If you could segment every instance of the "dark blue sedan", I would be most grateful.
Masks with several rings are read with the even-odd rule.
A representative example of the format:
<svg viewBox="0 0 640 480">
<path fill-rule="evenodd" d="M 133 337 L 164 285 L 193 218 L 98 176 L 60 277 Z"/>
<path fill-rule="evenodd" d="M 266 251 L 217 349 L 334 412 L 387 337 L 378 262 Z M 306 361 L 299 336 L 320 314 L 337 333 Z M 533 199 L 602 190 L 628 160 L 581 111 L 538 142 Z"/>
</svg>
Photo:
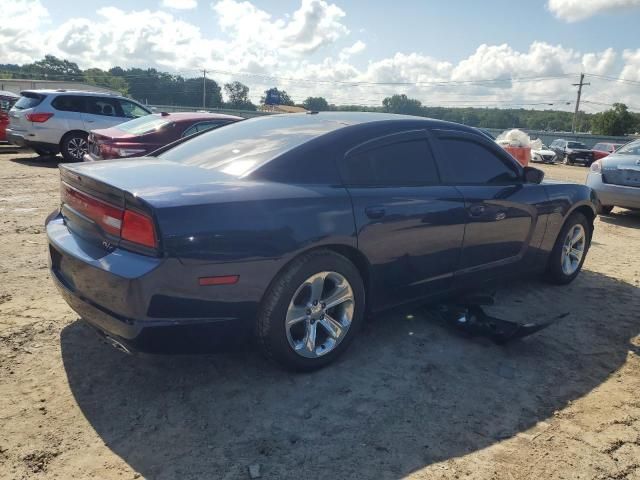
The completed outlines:
<svg viewBox="0 0 640 480">
<path fill-rule="evenodd" d="M 514 274 L 539 272 L 555 283 L 566 284 L 578 275 L 590 245 L 595 214 L 594 196 L 588 187 L 576 184 L 542 183 L 542 171 L 522 166 L 490 139 L 468 126 L 415 117 L 359 113 L 315 113 L 255 118 L 206 133 L 147 158 L 61 165 L 61 207 L 47 221 L 52 276 L 70 306 L 109 340 L 124 349 L 153 350 L 158 332 L 223 331 L 231 325 L 254 333 L 265 353 L 285 366 L 304 371 L 324 366 L 343 352 L 356 335 L 366 313 L 478 287 L 488 281 Z"/>
</svg>

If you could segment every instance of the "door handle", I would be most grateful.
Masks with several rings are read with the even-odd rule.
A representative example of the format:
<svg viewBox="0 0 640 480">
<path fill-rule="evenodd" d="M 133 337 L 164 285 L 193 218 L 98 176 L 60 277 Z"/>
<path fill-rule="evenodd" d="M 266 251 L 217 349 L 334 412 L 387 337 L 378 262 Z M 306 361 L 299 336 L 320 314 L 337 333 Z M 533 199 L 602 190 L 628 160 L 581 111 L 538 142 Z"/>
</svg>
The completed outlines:
<svg viewBox="0 0 640 480">
<path fill-rule="evenodd" d="M 473 205 L 469 207 L 469 212 L 470 216 L 474 217 L 478 217 L 483 215 L 486 211 L 486 207 L 483 205 Z"/>
<path fill-rule="evenodd" d="M 373 206 L 369 207 L 365 207 L 365 213 L 369 219 L 379 219 L 385 216 L 386 212 L 385 208 L 378 206 Z"/>
</svg>

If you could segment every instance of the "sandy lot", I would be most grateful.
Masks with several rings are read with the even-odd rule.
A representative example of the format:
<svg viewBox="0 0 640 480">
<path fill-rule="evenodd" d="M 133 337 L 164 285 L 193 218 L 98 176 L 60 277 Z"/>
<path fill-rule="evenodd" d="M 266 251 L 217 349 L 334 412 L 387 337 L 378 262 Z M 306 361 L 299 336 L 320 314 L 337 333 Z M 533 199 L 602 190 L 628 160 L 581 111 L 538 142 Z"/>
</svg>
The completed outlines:
<svg viewBox="0 0 640 480">
<path fill-rule="evenodd" d="M 0 478 L 5 479 L 247 479 L 250 465 L 265 479 L 331 478 L 384 479 L 414 478 L 419 479 L 640 479 L 640 215 L 622 210 L 598 220 L 592 248 L 581 277 L 569 287 L 552 287 L 533 279 L 499 290 L 494 314 L 525 321 L 570 313 L 561 323 L 523 341 L 502 348 L 482 339 L 467 339 L 435 322 L 425 310 L 389 313 L 368 323 L 360 338 L 337 364 L 317 373 L 296 376 L 275 368 L 250 349 L 203 356 L 130 357 L 100 343 L 58 296 L 48 276 L 43 220 L 58 202 L 57 163 L 25 154 L 0 153 Z M 580 167 L 544 166 L 549 177 L 583 182 L 587 171 Z"/>
</svg>

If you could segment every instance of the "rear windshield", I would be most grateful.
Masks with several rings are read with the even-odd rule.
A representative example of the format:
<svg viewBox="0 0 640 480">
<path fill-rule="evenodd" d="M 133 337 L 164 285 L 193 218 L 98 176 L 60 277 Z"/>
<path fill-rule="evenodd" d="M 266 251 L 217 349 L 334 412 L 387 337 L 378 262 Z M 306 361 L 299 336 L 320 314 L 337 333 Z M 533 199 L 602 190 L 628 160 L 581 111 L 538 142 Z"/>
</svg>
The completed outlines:
<svg viewBox="0 0 640 480">
<path fill-rule="evenodd" d="M 640 140 L 637 140 L 625 145 L 625 146 L 622 147 L 615 153 L 619 154 L 640 155 Z"/>
<path fill-rule="evenodd" d="M 151 115 L 141 117 L 119 124 L 116 128 L 130 134 L 137 135 L 145 134 L 157 131 L 172 122 L 160 116 Z"/>
<path fill-rule="evenodd" d="M 31 93 L 23 93 L 20 99 L 15 103 L 14 108 L 21 110 L 32 108 L 40 104 L 45 97 L 45 96 L 37 94 Z"/>
<path fill-rule="evenodd" d="M 241 176 L 285 152 L 323 134 L 344 126 L 343 123 L 311 117 L 302 118 L 298 116 L 274 115 L 267 117 L 261 117 L 234 123 L 225 127 L 207 132 L 183 143 L 159 155 L 160 158 L 176 162 L 219 171 L 234 176 Z"/>
<path fill-rule="evenodd" d="M 585 149 L 587 148 L 586 145 L 580 142 L 568 142 L 568 148 Z"/>
</svg>

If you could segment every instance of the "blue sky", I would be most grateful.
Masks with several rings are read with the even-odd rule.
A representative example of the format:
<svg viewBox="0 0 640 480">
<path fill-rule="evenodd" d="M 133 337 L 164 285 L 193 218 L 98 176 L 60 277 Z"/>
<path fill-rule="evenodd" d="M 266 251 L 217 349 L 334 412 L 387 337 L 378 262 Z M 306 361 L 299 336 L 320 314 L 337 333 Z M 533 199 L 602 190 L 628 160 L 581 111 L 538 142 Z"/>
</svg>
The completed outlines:
<svg viewBox="0 0 640 480">
<path fill-rule="evenodd" d="M 426 103 L 472 101 L 530 103 L 570 99 L 573 95 L 570 85 L 580 71 L 627 80 L 622 82 L 593 77 L 590 96 L 595 102 L 587 107 L 595 110 L 620 99 L 640 108 L 640 78 L 640 0 L 536 0 L 526 1 L 488 0 L 374 2 L 359 0 L 141 0 L 136 2 L 116 0 L 0 0 L 0 9 L 16 20 L 0 24 L 0 60 L 25 63 L 49 53 L 73 60 L 85 68 L 91 66 L 108 68 L 112 65 L 154 67 L 193 76 L 198 69 L 209 68 L 221 83 L 236 78 L 248 84 L 256 98 L 264 86 L 276 83 L 299 96 L 308 91 L 329 96 L 337 103 L 356 100 L 364 104 L 374 104 L 389 93 L 401 92 L 415 96 Z M 494 85 L 431 85 L 435 82 L 459 82 L 546 76 L 538 85 L 509 83 Z M 404 84 L 400 86 L 341 86 L 349 82 Z"/>
</svg>

